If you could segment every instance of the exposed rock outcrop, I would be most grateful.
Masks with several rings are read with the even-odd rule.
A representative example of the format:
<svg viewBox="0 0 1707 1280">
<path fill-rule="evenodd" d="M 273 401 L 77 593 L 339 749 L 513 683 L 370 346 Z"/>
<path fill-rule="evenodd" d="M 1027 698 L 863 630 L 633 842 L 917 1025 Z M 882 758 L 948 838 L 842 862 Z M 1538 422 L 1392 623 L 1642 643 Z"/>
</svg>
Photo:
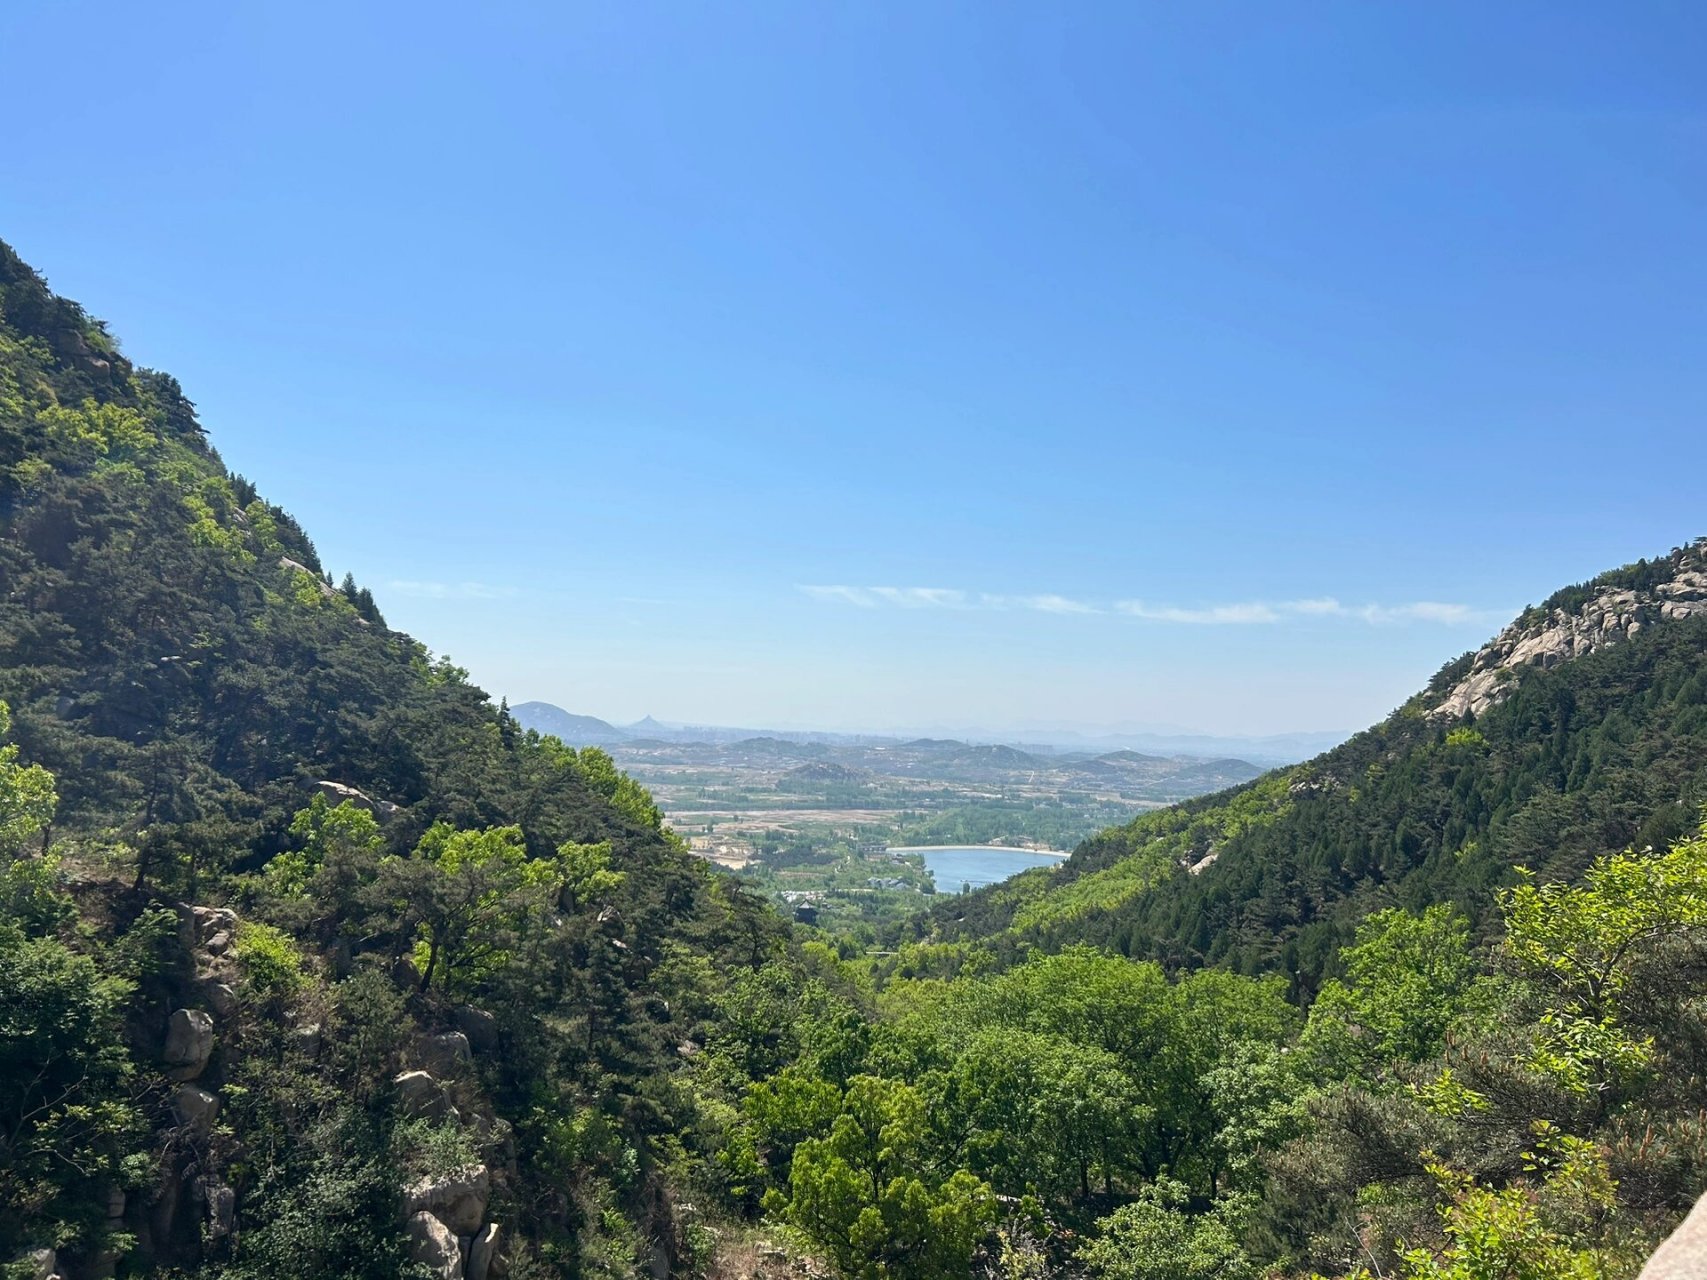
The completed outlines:
<svg viewBox="0 0 1707 1280">
<path fill-rule="evenodd" d="M 417 1048 L 424 1068 L 442 1077 L 454 1076 L 464 1072 L 472 1063 L 472 1053 L 469 1037 L 459 1030 L 437 1034 L 421 1036 Z"/>
<path fill-rule="evenodd" d="M 463 1005 L 454 1010 L 459 1031 L 463 1034 L 471 1048 L 483 1053 L 490 1053 L 498 1048 L 499 1034 L 497 1017 L 490 1012 L 471 1006 Z"/>
<path fill-rule="evenodd" d="M 502 1226 L 492 1222 L 476 1233 L 470 1246 L 465 1271 L 465 1280 L 496 1280 L 508 1274 L 508 1264 L 503 1252 L 504 1241 Z"/>
<path fill-rule="evenodd" d="M 210 1133 L 219 1111 L 219 1102 L 217 1096 L 192 1084 L 182 1084 L 173 1096 L 173 1112 L 180 1125 L 197 1134 L 204 1136 Z"/>
<path fill-rule="evenodd" d="M 227 908 L 197 906 L 190 909 L 190 917 L 197 940 L 204 946 L 219 933 L 234 934 L 239 920 L 236 912 Z"/>
<path fill-rule="evenodd" d="M 455 1235 L 433 1214 L 423 1211 L 414 1213 L 408 1220 L 407 1229 L 411 1259 L 427 1268 L 437 1280 L 463 1280 L 464 1272 L 460 1247 Z"/>
<path fill-rule="evenodd" d="M 390 975 L 394 984 L 403 990 L 419 990 L 422 975 L 408 955 L 395 957 L 390 968 Z"/>
<path fill-rule="evenodd" d="M 1199 859 L 1183 863 L 1188 873 L 1192 875 L 1200 875 L 1217 861 L 1220 855 L 1219 849 L 1212 848 Z"/>
<path fill-rule="evenodd" d="M 321 1024 L 316 1022 L 294 1027 L 290 1034 L 290 1040 L 293 1047 L 304 1056 L 310 1059 L 318 1058 L 322 1046 L 323 1036 Z"/>
<path fill-rule="evenodd" d="M 399 1107 L 404 1114 L 412 1118 L 426 1118 L 439 1120 L 460 1118 L 441 1082 L 428 1071 L 412 1070 L 398 1074 L 393 1082 L 399 1093 Z"/>
<path fill-rule="evenodd" d="M 162 1056 L 171 1079 L 178 1081 L 194 1080 L 203 1073 L 211 1055 L 213 1044 L 213 1020 L 209 1014 L 198 1010 L 180 1009 L 171 1014 Z"/>
<path fill-rule="evenodd" d="M 1707 1196 L 1703 1196 L 1685 1219 L 1652 1256 L 1640 1274 L 1639 1280 L 1698 1280 L 1707 1275 Z"/>
<path fill-rule="evenodd" d="M 420 1180 L 406 1189 L 404 1211 L 407 1217 L 425 1211 L 436 1217 L 455 1234 L 464 1235 L 477 1231 L 484 1220 L 490 1192 L 490 1173 L 485 1165 L 470 1165 L 450 1173 Z"/>
<path fill-rule="evenodd" d="M 347 802 L 373 814 L 382 820 L 388 819 L 401 811 L 401 806 L 391 801 L 374 799 L 358 788 L 332 780 L 315 780 L 310 788 L 324 797 L 328 805 L 335 807 Z"/>
<path fill-rule="evenodd" d="M 201 996 L 219 1017 L 230 1017 L 237 1009 L 237 999 L 234 987 L 228 983 L 211 978 L 201 985 Z"/>
<path fill-rule="evenodd" d="M 1631 638 L 1648 626 L 1707 614 L 1707 539 L 1673 553 L 1666 577 L 1650 587 L 1602 586 L 1576 609 L 1555 608 L 1538 618 L 1528 615 L 1517 620 L 1475 654 L 1467 673 L 1430 712 L 1432 716 L 1454 719 L 1478 716 L 1504 699 L 1516 685 L 1519 670 L 1532 666 L 1549 668 Z"/>
<path fill-rule="evenodd" d="M 332 599 L 339 593 L 319 575 L 305 565 L 291 558 L 281 556 L 278 561 L 279 567 L 310 579 L 324 599 Z"/>
<path fill-rule="evenodd" d="M 235 1231 L 236 1219 L 235 1211 L 236 1203 L 235 1192 L 230 1186 L 216 1179 L 201 1179 L 198 1185 L 205 1213 L 207 1240 L 218 1240 L 229 1236 Z"/>
</svg>

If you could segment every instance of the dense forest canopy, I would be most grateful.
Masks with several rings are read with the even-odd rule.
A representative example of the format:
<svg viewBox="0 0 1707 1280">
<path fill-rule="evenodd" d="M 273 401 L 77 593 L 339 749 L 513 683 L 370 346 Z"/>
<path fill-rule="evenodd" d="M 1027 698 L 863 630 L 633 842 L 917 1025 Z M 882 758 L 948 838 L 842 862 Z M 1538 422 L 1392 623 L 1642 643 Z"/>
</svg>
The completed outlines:
<svg viewBox="0 0 1707 1280">
<path fill-rule="evenodd" d="M 875 950 L 799 931 L 684 850 L 647 794 L 601 753 L 528 732 L 423 644 L 392 630 L 357 581 L 329 582 L 305 532 L 221 463 L 176 381 L 130 365 L 103 328 L 0 245 L 0 850 L 0 1266 L 20 1276 L 349 1277 L 625 1276 L 1240 1280 L 1261 1276 L 1626 1277 L 1707 1182 L 1707 828 L 1707 585 L 1700 543 L 1555 595 L 1492 648 L 1456 661 L 1388 720 L 1320 758 L 1094 836 L 1062 867 L 934 906 Z M 1476 711 L 1441 712 L 1475 678 Z"/>
</svg>

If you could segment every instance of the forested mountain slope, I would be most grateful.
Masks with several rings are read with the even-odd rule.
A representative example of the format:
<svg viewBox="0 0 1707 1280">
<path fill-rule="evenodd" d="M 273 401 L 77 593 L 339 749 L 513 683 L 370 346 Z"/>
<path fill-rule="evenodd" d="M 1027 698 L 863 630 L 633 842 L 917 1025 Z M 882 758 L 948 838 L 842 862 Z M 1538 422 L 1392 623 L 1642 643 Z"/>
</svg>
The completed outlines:
<svg viewBox="0 0 1707 1280">
<path fill-rule="evenodd" d="M 647 796 L 604 757 L 525 732 L 456 669 L 386 625 L 365 589 L 330 584 L 304 531 L 220 463 L 177 382 L 127 362 L 108 333 L 0 244 L 0 704 L 9 704 L 12 745 L 0 765 L 0 1264 L 22 1246 L 54 1249 L 67 1276 L 202 1264 L 229 1276 L 398 1277 L 411 1231 L 419 1251 L 489 1236 L 481 1273 L 576 1274 L 582 1266 L 671 1265 L 688 1251 L 664 1166 L 692 1147 L 692 1119 L 670 1076 L 709 1038 L 705 1022 L 729 969 L 756 966 L 783 949 L 786 926 L 681 849 Z M 411 1186 L 419 1213 L 397 1213 Z"/>
<path fill-rule="evenodd" d="M 1247 973 L 1285 971 L 1307 999 L 1361 919 L 1375 909 L 1449 902 L 1483 920 L 1519 866 L 1551 879 L 1575 877 L 1597 853 L 1632 845 L 1662 848 L 1694 829 L 1707 796 L 1707 540 L 1562 591 L 1523 615 L 1485 648 L 1456 660 L 1387 720 L 1306 764 L 1270 773 L 1246 786 L 1150 814 L 1088 840 L 1060 870 L 1033 872 L 977 894 L 940 902 L 914 935 L 987 946 L 1008 957 L 1083 941 L 1178 966 L 1227 965 Z"/>
</svg>

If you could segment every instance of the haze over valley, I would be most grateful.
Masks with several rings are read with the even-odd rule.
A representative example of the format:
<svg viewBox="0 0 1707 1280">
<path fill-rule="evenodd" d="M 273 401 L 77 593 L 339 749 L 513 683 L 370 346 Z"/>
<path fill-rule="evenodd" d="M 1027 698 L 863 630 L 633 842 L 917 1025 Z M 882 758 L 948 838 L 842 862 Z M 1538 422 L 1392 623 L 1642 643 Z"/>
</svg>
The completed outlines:
<svg viewBox="0 0 1707 1280">
<path fill-rule="evenodd" d="M 0 76 L 12 114 L 0 176 L 0 1280 L 1700 1280 L 1707 1271 L 1707 360 L 1707 9 L 1655 3 L 866 5 L 244 4 L 14 1 L 0 11 Z"/>
<path fill-rule="evenodd" d="M 761 733 L 716 727 L 666 726 L 651 718 L 621 728 L 544 703 L 525 701 L 508 709 L 519 724 L 577 746 L 598 745 L 654 795 L 669 826 L 704 857 L 755 880 L 783 904 L 875 921 L 915 906 L 917 892 L 995 882 L 1025 867 L 1024 859 L 979 856 L 966 848 L 945 885 L 928 869 L 924 855 L 891 852 L 892 847 L 987 846 L 1065 852 L 1097 830 L 1127 821 L 1140 812 L 1250 780 L 1263 770 L 1242 759 L 1147 755 L 1128 749 L 1100 752 L 870 735 Z"/>
</svg>

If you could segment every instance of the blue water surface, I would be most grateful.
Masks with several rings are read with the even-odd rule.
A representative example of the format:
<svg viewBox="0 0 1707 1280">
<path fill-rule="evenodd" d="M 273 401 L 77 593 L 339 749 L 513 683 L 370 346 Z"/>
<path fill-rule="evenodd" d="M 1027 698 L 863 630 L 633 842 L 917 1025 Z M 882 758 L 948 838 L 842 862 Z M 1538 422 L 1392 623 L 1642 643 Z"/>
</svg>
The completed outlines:
<svg viewBox="0 0 1707 1280">
<path fill-rule="evenodd" d="M 919 851 L 939 893 L 961 893 L 967 886 L 974 889 L 997 883 L 1030 868 L 1057 864 L 1062 858 L 1022 850 L 978 847 L 954 847 Z"/>
</svg>

